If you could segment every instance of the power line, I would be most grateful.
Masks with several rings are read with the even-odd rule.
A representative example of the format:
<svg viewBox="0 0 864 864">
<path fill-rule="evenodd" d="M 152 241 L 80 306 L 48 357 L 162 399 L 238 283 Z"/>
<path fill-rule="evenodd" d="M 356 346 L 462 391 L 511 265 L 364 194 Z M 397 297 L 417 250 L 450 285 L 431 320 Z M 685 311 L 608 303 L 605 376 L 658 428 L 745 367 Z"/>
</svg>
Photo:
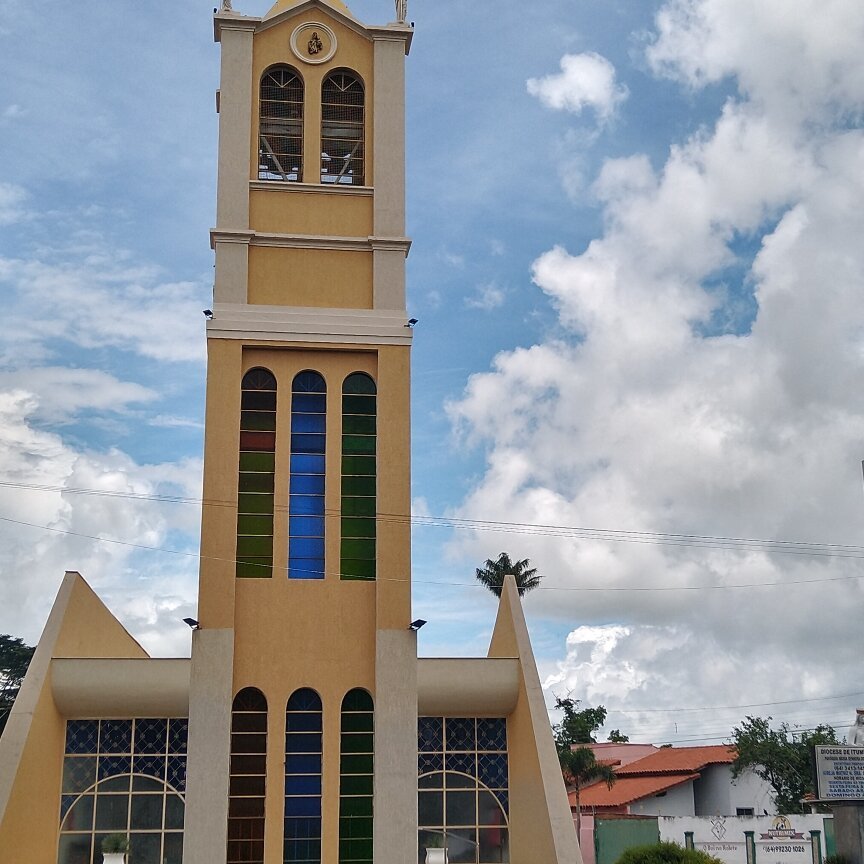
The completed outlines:
<svg viewBox="0 0 864 864">
<path fill-rule="evenodd" d="M 864 573 L 851 575 L 809 579 L 803 579 L 769 582 L 763 582 L 684 586 L 537 586 L 534 591 L 548 591 L 590 593 L 606 592 L 649 593 L 681 591 L 704 591 L 731 590 L 770 587 L 787 588 L 794 585 L 823 584 L 864 579 Z M 113 538 L 95 536 L 58 528 L 0 516 L 0 521 L 13 524 L 103 543 L 108 543 L 145 551 L 157 552 L 204 560 L 219 561 L 237 564 L 236 559 L 221 558 L 216 556 L 206 556 L 199 553 L 140 544 Z M 461 582 L 438 580 L 411 580 L 416 585 L 433 585 L 472 589 L 486 588 L 479 583 Z M 380 577 L 377 581 L 405 581 Z"/>
<path fill-rule="evenodd" d="M 441 527 L 456 530 L 488 531 L 531 535 L 572 537 L 577 539 L 657 545 L 736 550 L 751 550 L 779 554 L 860 559 L 864 557 L 864 545 L 800 541 L 795 541 L 663 532 L 655 532 L 488 520 L 423 515 L 379 513 L 376 518 L 382 523 L 409 524 L 420 527 Z M 126 492 L 0 481 L 0 487 L 37 491 L 100 496 L 113 498 L 214 507 L 236 507 L 236 501 Z M 328 509 L 324 514 L 334 518 L 341 514 L 338 510 Z M 289 509 L 284 505 L 277 505 L 274 512 L 283 513 Z"/>
<path fill-rule="evenodd" d="M 814 702 L 839 699 L 849 699 L 859 696 L 864 696 L 864 691 L 845 694 L 768 702 L 735 705 L 693 707 L 639 709 L 641 708 L 625 709 L 606 708 L 608 713 L 651 713 L 684 712 L 718 710 L 734 710 L 750 708 Z"/>
</svg>

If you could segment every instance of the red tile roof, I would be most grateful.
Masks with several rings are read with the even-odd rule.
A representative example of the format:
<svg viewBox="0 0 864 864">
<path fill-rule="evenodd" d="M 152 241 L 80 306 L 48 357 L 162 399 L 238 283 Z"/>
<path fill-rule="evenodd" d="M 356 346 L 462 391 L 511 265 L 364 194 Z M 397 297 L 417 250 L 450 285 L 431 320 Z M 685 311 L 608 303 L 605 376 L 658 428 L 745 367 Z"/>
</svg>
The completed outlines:
<svg viewBox="0 0 864 864">
<path fill-rule="evenodd" d="M 605 783 L 600 782 L 583 789 L 580 796 L 581 809 L 592 808 L 608 808 L 621 807 L 640 799 L 652 796 L 681 784 L 698 778 L 700 774 L 683 772 L 675 774 L 664 774 L 660 776 L 640 776 L 620 777 L 610 790 Z M 571 807 L 576 808 L 576 794 L 572 791 L 568 796 Z"/>
<path fill-rule="evenodd" d="M 621 778 L 634 775 L 654 775 L 696 772 L 711 764 L 731 764 L 736 757 L 736 749 L 730 745 L 714 745 L 712 746 L 680 747 L 662 748 L 651 754 L 617 769 L 616 774 Z"/>
</svg>

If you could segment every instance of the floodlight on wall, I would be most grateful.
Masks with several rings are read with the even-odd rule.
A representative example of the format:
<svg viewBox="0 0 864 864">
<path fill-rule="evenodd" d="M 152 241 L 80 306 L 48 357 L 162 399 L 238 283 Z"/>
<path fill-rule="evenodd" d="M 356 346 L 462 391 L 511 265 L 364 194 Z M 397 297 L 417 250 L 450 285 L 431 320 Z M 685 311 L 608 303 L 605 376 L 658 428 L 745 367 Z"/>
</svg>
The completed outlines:
<svg viewBox="0 0 864 864">
<path fill-rule="evenodd" d="M 192 630 L 196 630 L 200 628 L 199 622 L 195 618 L 187 617 L 182 619 Z"/>
<path fill-rule="evenodd" d="M 415 632 L 419 630 L 423 626 L 428 622 L 422 619 L 416 619 L 409 624 L 408 629 Z"/>
<path fill-rule="evenodd" d="M 211 320 L 213 318 L 213 314 L 212 310 L 208 309 L 204 309 L 206 310 L 202 310 L 202 311 L 204 315 L 207 320 Z"/>
<path fill-rule="evenodd" d="M 410 328 L 412 328 L 418 323 L 418 319 L 414 318 L 410 318 L 406 324 L 403 326 Z"/>
</svg>

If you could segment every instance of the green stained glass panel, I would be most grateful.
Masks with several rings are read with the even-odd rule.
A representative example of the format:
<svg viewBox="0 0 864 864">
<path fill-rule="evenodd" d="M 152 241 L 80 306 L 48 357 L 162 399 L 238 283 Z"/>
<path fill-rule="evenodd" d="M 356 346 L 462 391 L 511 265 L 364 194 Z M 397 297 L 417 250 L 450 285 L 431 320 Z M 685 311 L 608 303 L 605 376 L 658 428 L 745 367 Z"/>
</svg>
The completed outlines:
<svg viewBox="0 0 864 864">
<path fill-rule="evenodd" d="M 373 752 L 373 734 L 359 733 L 357 734 L 343 734 L 341 737 L 341 749 L 343 754 L 369 754 Z"/>
<path fill-rule="evenodd" d="M 342 438 L 343 450 L 343 455 L 369 455 L 374 456 L 376 451 L 376 435 L 351 435 L 343 434 Z"/>
<path fill-rule="evenodd" d="M 376 415 L 376 397 L 373 395 L 343 395 L 343 415 Z"/>
<path fill-rule="evenodd" d="M 376 513 L 376 499 L 373 497 L 343 497 L 342 506 L 342 512 L 343 516 L 360 516 L 375 517 Z"/>
<path fill-rule="evenodd" d="M 373 812 L 373 804 L 371 796 L 353 797 L 352 798 L 346 797 L 341 800 L 340 805 L 340 815 L 343 817 L 368 817 L 371 819 Z"/>
<path fill-rule="evenodd" d="M 237 559 L 244 558 L 248 556 L 272 556 L 273 542 L 272 536 L 263 537 L 255 536 L 238 536 L 237 541 Z"/>
<path fill-rule="evenodd" d="M 342 481 L 342 493 L 343 497 L 355 496 L 374 497 L 376 494 L 376 476 L 343 476 Z"/>
<path fill-rule="evenodd" d="M 275 411 L 242 411 L 241 416 L 241 430 L 264 431 L 276 431 L 276 415 Z"/>
<path fill-rule="evenodd" d="M 376 386 L 371 377 L 363 373 L 353 373 L 345 379 L 343 386 L 343 393 L 348 394 L 376 394 Z"/>
<path fill-rule="evenodd" d="M 246 492 L 256 492 L 269 493 L 274 491 L 274 475 L 270 473 L 251 473 L 241 472 L 239 476 L 239 490 L 241 493 Z"/>
<path fill-rule="evenodd" d="M 341 563 L 341 576 L 343 579 L 365 581 L 375 579 L 375 569 L 376 563 L 374 559 L 369 560 L 343 559 Z"/>
<path fill-rule="evenodd" d="M 236 574 L 238 578 L 272 578 L 272 558 L 268 556 L 258 558 L 248 557 L 238 560 L 236 568 Z"/>
<path fill-rule="evenodd" d="M 375 435 L 377 430 L 376 416 L 350 415 L 343 416 L 343 433 L 351 435 Z"/>
<path fill-rule="evenodd" d="M 342 461 L 342 474 L 352 476 L 374 476 L 376 472 L 376 458 L 373 456 L 343 456 Z M 343 494 L 347 494 L 346 493 L 343 480 Z"/>
<path fill-rule="evenodd" d="M 370 775 L 341 775 L 340 791 L 342 795 L 350 796 L 359 795 L 372 795 L 373 789 L 373 777 Z"/>
<path fill-rule="evenodd" d="M 245 535 L 273 535 L 273 517 L 270 515 L 239 515 L 237 526 L 238 534 Z"/>
<path fill-rule="evenodd" d="M 361 755 L 344 755 L 341 757 L 340 768 L 341 773 L 347 775 L 367 774 L 371 775 L 373 771 L 374 758 L 372 754 L 363 754 Z M 343 719 L 343 728 L 344 726 L 344 717 Z"/>
<path fill-rule="evenodd" d="M 372 714 L 368 712 L 361 712 L 355 713 L 343 712 L 342 717 L 342 732 L 372 732 L 374 720 Z M 350 757 L 353 759 L 367 757 Z M 358 773 L 353 771 L 347 773 Z M 371 762 L 369 771 L 371 771 Z"/>
<path fill-rule="evenodd" d="M 340 818 L 340 838 L 347 839 L 368 838 L 372 838 L 373 826 L 373 819 L 366 817 L 350 817 L 348 818 Z"/>
<path fill-rule="evenodd" d="M 275 469 L 275 454 L 263 452 L 240 452 L 239 468 L 241 472 L 273 472 Z"/>
<path fill-rule="evenodd" d="M 274 511 L 274 494 L 240 494 L 238 497 L 238 512 L 242 514 L 272 514 Z"/>
<path fill-rule="evenodd" d="M 341 521 L 342 538 L 375 538 L 376 530 L 376 520 L 373 518 L 359 518 L 343 517 Z"/>
</svg>

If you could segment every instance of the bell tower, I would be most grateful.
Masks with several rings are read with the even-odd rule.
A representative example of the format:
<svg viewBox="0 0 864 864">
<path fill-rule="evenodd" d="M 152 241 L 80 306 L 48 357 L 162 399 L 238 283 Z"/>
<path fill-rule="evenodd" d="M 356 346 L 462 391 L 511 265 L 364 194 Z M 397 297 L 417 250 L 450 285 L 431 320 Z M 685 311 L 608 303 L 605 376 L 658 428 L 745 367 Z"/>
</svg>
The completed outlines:
<svg viewBox="0 0 864 864">
<path fill-rule="evenodd" d="M 214 16 L 215 40 L 221 44 L 217 205 L 213 315 L 207 323 L 208 362 L 199 610 L 193 641 L 184 862 L 188 864 L 344 864 L 402 864 L 416 857 L 416 634 L 410 631 L 410 462 L 409 389 L 411 331 L 405 309 L 405 277 L 404 62 L 413 35 L 399 3 L 396 22 L 374 28 L 358 22 L 340 0 L 279 0 L 263 18 L 242 16 L 225 4 Z"/>
</svg>

